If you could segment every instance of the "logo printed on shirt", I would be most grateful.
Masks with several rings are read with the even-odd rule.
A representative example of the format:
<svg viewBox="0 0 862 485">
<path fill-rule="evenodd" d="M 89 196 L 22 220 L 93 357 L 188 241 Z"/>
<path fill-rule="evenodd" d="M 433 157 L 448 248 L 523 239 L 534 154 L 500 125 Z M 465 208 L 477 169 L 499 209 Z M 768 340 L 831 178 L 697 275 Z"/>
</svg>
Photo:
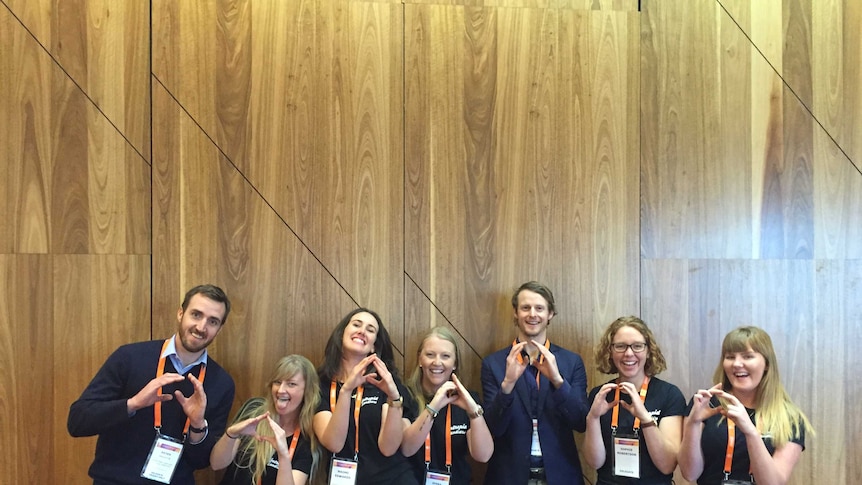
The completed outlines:
<svg viewBox="0 0 862 485">
<path fill-rule="evenodd" d="M 453 424 L 450 428 L 450 434 L 453 435 L 465 435 L 468 429 L 468 425 L 466 424 Z"/>
<path fill-rule="evenodd" d="M 363 397 L 361 404 L 361 406 L 366 406 L 367 404 L 371 404 L 375 405 L 378 403 L 379 397 L 380 396 L 369 396 L 367 397 Z"/>
</svg>

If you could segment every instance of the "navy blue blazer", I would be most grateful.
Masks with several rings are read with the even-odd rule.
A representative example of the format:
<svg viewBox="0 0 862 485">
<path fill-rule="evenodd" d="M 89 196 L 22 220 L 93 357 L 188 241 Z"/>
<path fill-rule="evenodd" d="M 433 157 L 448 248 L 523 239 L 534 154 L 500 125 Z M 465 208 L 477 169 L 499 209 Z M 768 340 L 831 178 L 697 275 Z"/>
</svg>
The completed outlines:
<svg viewBox="0 0 862 485">
<path fill-rule="evenodd" d="M 586 428 L 586 417 L 590 407 L 588 403 L 586 390 L 587 382 L 584 364 L 579 355 L 551 343 L 549 350 L 554 354 L 560 372 L 565 381 L 559 389 L 555 389 L 549 380 L 541 374 L 538 401 L 538 431 L 548 485 L 563 484 L 583 484 L 583 477 L 573 431 L 584 432 Z M 485 418 L 494 440 L 494 452 L 488 464 L 484 484 L 522 485 L 527 483 L 529 478 L 532 419 L 530 409 L 530 386 L 535 386 L 535 378 L 527 369 L 508 395 L 501 393 L 501 384 L 505 375 L 506 359 L 512 347 L 507 347 L 483 358 L 481 375 L 484 397 Z M 533 379 L 532 385 L 527 379 Z"/>
</svg>

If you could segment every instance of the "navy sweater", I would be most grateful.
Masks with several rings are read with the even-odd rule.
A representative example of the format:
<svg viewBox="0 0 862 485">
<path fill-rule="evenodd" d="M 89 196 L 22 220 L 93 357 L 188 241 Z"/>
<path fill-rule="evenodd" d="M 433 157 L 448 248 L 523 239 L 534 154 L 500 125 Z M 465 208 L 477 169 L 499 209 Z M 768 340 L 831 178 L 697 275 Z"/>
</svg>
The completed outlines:
<svg viewBox="0 0 862 485">
<path fill-rule="evenodd" d="M 132 417 L 128 415 L 126 402 L 155 378 L 160 354 L 164 339 L 124 345 L 117 349 L 106 361 L 79 398 L 71 405 L 67 422 L 68 431 L 74 437 L 98 435 L 95 457 L 88 473 L 96 483 L 143 484 L 153 485 L 154 481 L 143 479 L 140 475 L 155 438 L 153 406 L 138 410 Z M 209 466 L 210 451 L 224 431 L 236 389 L 230 375 L 210 357 L 203 385 L 208 400 L 205 415 L 209 428 L 207 437 L 201 443 L 193 445 L 186 442 L 181 458 L 173 477 L 171 484 L 194 484 L 194 470 Z M 181 440 L 186 417 L 179 403 L 173 399 L 162 403 L 162 433 Z M 192 383 L 187 379 L 176 384 L 163 387 L 162 394 L 170 394 L 179 389 L 187 397 L 193 393 Z M 166 359 L 164 373 L 176 372 L 170 360 Z M 200 376 L 201 365 L 197 365 L 188 373 Z"/>
</svg>

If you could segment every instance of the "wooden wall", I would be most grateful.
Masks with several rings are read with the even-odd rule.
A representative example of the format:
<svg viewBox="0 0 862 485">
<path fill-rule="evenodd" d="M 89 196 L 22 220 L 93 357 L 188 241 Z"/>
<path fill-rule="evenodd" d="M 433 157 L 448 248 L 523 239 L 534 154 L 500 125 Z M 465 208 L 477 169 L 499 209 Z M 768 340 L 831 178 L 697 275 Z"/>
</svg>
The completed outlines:
<svg viewBox="0 0 862 485">
<path fill-rule="evenodd" d="M 227 289 L 235 308 L 211 352 L 237 381 L 237 402 L 259 393 L 276 358 L 297 351 L 318 362 L 330 330 L 344 313 L 360 304 L 380 311 L 408 374 L 415 362 L 416 334 L 432 325 L 449 325 L 463 344 L 462 377 L 477 390 L 480 359 L 513 338 L 509 296 L 520 282 L 537 278 L 555 289 L 559 313 L 550 331 L 552 340 L 585 356 L 591 387 L 607 378 L 594 370 L 592 347 L 605 326 L 620 314 L 640 314 L 653 327 L 670 363 L 664 377 L 690 393 L 709 384 L 723 334 L 742 323 L 763 326 L 773 335 L 786 387 L 818 427 L 794 475 L 793 484 L 862 482 L 862 464 L 852 458 L 862 430 L 851 404 L 862 397 L 852 369 L 862 362 L 853 339 L 862 329 L 862 225 L 862 57 L 862 5 L 852 0 L 485 0 L 299 0 L 282 2 L 161 0 L 0 0 L 0 174 L 0 369 L 0 430 L 11 443 L 0 462 L 14 483 L 84 483 L 96 439 L 71 439 L 64 429 L 68 407 L 116 345 L 169 335 L 175 328 L 174 311 L 188 286 L 210 281 Z M 30 410 L 49 406 L 50 420 Z M 212 472 L 201 472 L 200 483 L 213 483 Z"/>
</svg>

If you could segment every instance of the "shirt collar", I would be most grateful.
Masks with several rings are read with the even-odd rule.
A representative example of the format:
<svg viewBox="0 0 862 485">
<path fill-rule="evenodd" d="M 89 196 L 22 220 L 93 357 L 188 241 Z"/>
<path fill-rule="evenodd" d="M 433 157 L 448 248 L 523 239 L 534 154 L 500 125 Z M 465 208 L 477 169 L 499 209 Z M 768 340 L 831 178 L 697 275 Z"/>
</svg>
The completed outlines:
<svg viewBox="0 0 862 485">
<path fill-rule="evenodd" d="M 170 358 L 173 365 L 178 373 L 184 374 L 196 365 L 201 364 L 208 365 L 208 354 L 206 348 L 198 358 L 188 365 L 182 368 L 182 363 L 176 351 L 176 340 L 179 336 L 176 334 L 170 338 L 169 343 L 160 357 L 166 357 Z"/>
</svg>

